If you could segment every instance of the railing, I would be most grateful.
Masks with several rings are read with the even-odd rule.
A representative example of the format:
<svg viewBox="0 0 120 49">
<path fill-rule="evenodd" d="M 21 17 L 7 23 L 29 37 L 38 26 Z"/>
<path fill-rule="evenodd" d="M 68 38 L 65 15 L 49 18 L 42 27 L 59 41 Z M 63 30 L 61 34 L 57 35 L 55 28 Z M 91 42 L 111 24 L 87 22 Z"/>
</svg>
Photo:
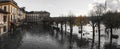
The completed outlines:
<svg viewBox="0 0 120 49">
<path fill-rule="evenodd" d="M 0 23 L 0 27 L 6 26 L 2 23 Z"/>
</svg>

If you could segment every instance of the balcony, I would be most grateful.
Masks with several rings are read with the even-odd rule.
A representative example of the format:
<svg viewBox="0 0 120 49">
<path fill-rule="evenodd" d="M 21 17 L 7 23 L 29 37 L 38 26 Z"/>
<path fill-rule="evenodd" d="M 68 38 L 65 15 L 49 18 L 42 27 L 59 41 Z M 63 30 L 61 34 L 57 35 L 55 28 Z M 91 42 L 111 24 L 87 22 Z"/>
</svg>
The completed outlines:
<svg viewBox="0 0 120 49">
<path fill-rule="evenodd" d="M 0 23 L 0 27 L 4 27 L 5 25 L 2 23 Z"/>
</svg>

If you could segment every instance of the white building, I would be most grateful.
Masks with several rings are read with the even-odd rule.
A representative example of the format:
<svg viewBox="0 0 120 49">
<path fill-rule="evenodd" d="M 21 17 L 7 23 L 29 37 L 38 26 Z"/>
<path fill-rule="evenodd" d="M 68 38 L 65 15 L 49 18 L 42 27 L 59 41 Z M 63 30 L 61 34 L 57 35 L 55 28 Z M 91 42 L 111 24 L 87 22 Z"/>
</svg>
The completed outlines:
<svg viewBox="0 0 120 49">
<path fill-rule="evenodd" d="M 50 17 L 50 13 L 46 11 L 33 11 L 29 12 L 26 12 L 27 22 L 40 22 L 46 18 Z"/>
</svg>

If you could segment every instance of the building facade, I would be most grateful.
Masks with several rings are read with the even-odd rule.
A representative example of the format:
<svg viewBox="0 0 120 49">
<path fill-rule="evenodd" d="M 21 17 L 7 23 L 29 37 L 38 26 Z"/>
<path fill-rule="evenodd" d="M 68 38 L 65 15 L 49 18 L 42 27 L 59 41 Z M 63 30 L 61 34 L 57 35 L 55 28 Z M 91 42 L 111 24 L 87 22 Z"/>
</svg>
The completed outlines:
<svg viewBox="0 0 120 49">
<path fill-rule="evenodd" d="M 0 9 L 1 9 L 10 13 L 9 15 L 8 13 L 8 22 L 7 20 L 8 24 L 8 30 L 10 30 L 11 24 L 12 23 L 14 23 L 16 26 L 18 22 L 18 10 L 19 8 L 17 4 L 14 0 L 0 0 Z"/>
<path fill-rule="evenodd" d="M 26 16 L 28 24 L 29 23 L 40 22 L 46 18 L 49 18 L 50 17 L 50 13 L 46 11 L 32 11 L 30 12 L 26 12 Z"/>
<path fill-rule="evenodd" d="M 8 31 L 7 27 L 8 29 L 8 22 L 7 24 L 8 18 L 9 13 L 5 11 L 4 12 L 1 8 L 0 10 L 0 35 L 1 35 L 7 32 Z"/>
<path fill-rule="evenodd" d="M 19 25 L 22 25 L 26 20 L 26 14 L 25 7 L 21 7 L 23 8 L 19 8 L 18 15 L 19 13 L 18 18 Z"/>
<path fill-rule="evenodd" d="M 25 8 L 23 7 L 23 8 L 20 8 L 14 0 L 0 0 L 0 10 L 1 10 L 0 15 L 1 18 L 0 18 L 0 22 L 1 23 L 0 26 L 1 28 L 0 28 L 0 32 L 5 32 L 4 30 L 6 30 L 6 32 L 11 31 L 11 29 L 15 28 L 20 25 L 19 24 L 23 23 L 25 20 L 26 19 L 26 12 L 25 12 Z M 3 25 L 2 24 L 4 24 L 5 25 L 4 28 L 2 27 Z M 2 22 L 3 18 L 5 21 Z M 6 14 L 6 13 L 9 13 L 9 14 Z M 3 29 L 6 28 L 6 29 Z M 4 23 L 3 23 L 4 22 Z M 3 30 L 3 31 L 2 31 Z"/>
</svg>

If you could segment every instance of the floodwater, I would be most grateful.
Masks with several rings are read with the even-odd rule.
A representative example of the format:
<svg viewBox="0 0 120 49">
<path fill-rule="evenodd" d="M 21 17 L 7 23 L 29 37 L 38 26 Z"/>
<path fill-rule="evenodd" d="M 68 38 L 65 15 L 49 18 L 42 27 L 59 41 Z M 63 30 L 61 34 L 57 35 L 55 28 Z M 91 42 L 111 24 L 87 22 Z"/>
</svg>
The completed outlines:
<svg viewBox="0 0 120 49">
<path fill-rule="evenodd" d="M 82 42 L 80 42 L 78 41 L 80 40 L 76 40 L 80 43 L 77 44 L 75 41 L 75 40 L 70 40 L 69 35 L 59 32 L 61 31 L 53 30 L 51 27 L 43 25 L 38 25 L 32 24 L 34 25 L 28 25 L 21 27 L 17 29 L 13 32 L 12 33 L 7 35 L 7 36 L 1 38 L 0 43 L 0 49 L 78 49 L 82 48 L 78 46 L 77 45 Z M 82 43 L 85 44 L 87 43 Z M 76 37 L 75 35 L 74 37 Z"/>
</svg>

